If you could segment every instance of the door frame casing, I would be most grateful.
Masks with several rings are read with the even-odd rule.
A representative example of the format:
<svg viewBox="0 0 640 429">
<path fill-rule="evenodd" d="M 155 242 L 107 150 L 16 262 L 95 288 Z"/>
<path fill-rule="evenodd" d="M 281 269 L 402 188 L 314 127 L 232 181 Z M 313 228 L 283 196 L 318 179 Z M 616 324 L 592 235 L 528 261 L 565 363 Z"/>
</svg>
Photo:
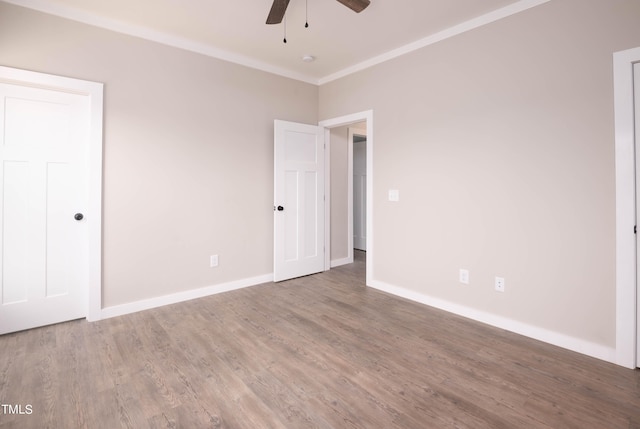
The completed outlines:
<svg viewBox="0 0 640 429">
<path fill-rule="evenodd" d="M 636 235 L 633 230 L 636 225 L 636 176 L 634 117 L 633 65 L 640 62 L 640 47 L 614 53 L 613 58 L 614 88 L 615 132 L 616 213 L 616 364 L 634 369 L 637 365 L 636 349 L 637 335 L 637 286 Z"/>
<path fill-rule="evenodd" d="M 366 121 L 367 145 L 367 205 L 366 209 L 367 213 L 366 227 L 367 241 L 366 264 L 366 285 L 369 285 L 373 278 L 374 258 L 373 213 L 373 145 L 374 140 L 373 129 L 373 110 L 368 110 L 360 112 L 338 117 L 320 121 L 318 125 L 324 128 L 325 136 L 325 224 L 325 270 L 329 270 L 331 265 L 330 256 L 331 237 L 330 224 L 330 215 L 331 211 L 330 196 L 330 129 L 354 124 Z"/>
<path fill-rule="evenodd" d="M 85 218 L 88 225 L 88 274 L 86 318 L 90 321 L 100 320 L 102 308 L 102 178 L 103 134 L 103 84 L 95 82 L 0 66 L 0 83 L 32 87 L 70 93 L 88 97 L 90 109 L 87 140 L 88 148 L 88 158 L 89 178 L 86 188 L 88 199 L 88 205 Z"/>
</svg>

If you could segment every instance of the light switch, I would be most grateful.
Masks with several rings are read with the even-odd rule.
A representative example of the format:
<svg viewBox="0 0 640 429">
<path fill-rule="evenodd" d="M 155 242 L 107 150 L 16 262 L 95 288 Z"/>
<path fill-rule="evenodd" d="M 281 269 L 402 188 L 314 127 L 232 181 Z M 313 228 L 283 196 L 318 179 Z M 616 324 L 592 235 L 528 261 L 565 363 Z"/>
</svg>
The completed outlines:
<svg viewBox="0 0 640 429">
<path fill-rule="evenodd" d="M 388 197 L 389 201 L 395 202 L 399 201 L 399 190 L 389 190 Z"/>
</svg>

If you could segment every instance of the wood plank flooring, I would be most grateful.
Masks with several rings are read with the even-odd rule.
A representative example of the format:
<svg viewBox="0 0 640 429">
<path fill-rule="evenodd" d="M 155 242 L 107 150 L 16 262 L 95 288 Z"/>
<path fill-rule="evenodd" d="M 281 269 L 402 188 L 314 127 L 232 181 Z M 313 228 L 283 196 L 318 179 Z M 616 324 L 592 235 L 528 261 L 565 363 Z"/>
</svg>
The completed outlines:
<svg viewBox="0 0 640 429">
<path fill-rule="evenodd" d="M 277 284 L 268 284 L 93 323 L 75 321 L 0 337 L 0 404 L 31 405 L 32 414 L 13 414 L 0 411 L 0 428 L 244 428 L 248 429 L 357 428 L 640 428 L 640 371 L 628 370 L 364 287 L 364 264 L 361 253 L 356 263 L 324 273 Z"/>
</svg>

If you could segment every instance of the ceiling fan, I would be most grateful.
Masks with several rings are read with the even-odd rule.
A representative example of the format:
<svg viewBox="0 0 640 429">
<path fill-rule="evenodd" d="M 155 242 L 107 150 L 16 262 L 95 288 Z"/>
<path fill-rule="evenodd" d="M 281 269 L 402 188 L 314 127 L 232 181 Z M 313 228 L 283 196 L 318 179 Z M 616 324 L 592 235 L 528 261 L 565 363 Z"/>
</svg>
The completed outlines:
<svg viewBox="0 0 640 429">
<path fill-rule="evenodd" d="M 288 5 L 290 0 L 274 0 L 271 9 L 267 18 L 266 24 L 277 24 L 281 23 L 285 14 Z M 336 0 L 341 3 L 357 13 L 358 13 L 365 9 L 370 4 L 370 0 Z"/>
</svg>

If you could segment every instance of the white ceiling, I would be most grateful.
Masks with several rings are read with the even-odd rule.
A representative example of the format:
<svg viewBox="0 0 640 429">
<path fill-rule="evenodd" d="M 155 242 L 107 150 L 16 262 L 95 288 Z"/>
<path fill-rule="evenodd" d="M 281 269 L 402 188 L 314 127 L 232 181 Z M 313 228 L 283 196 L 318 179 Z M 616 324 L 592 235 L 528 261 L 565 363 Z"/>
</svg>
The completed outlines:
<svg viewBox="0 0 640 429">
<path fill-rule="evenodd" d="M 291 0 L 286 15 L 287 44 L 283 44 L 284 26 L 264 24 L 273 0 L 4 0 L 11 3 L 198 52 L 308 82 L 320 84 L 371 65 L 535 6 L 549 0 L 372 0 L 368 8 L 358 15 L 335 0 Z M 310 63 L 302 62 L 304 54 L 315 56 L 316 60 Z M 306 3 L 308 7 L 309 28 L 304 28 Z"/>
</svg>

